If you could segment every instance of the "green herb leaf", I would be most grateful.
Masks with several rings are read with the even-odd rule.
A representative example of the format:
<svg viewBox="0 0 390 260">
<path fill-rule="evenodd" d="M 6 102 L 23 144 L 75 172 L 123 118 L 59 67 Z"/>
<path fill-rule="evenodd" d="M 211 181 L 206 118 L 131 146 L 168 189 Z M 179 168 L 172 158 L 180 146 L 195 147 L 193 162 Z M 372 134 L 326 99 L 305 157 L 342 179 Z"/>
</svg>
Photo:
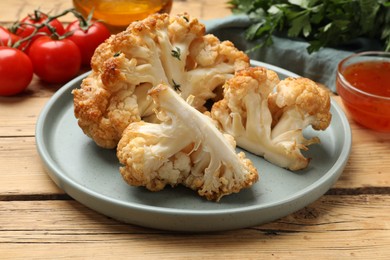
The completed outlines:
<svg viewBox="0 0 390 260">
<path fill-rule="evenodd" d="M 246 38 L 249 40 L 260 40 L 259 46 L 264 46 L 268 44 L 272 44 L 272 35 L 277 32 L 285 34 L 290 37 L 298 37 L 303 39 L 310 43 L 309 52 L 316 51 L 323 47 L 331 47 L 345 44 L 354 39 L 360 37 L 365 37 L 380 40 L 383 44 L 385 50 L 390 50 L 390 0 L 231 0 L 229 3 L 234 13 L 240 12 L 245 13 L 252 19 L 253 23 L 246 31 Z"/>
<path fill-rule="evenodd" d="M 310 21 L 309 17 L 309 13 L 303 13 L 303 14 L 299 16 L 292 20 L 290 29 L 288 31 L 288 36 L 292 37 L 296 37 L 303 33 L 305 37 L 308 37 L 310 33 L 311 29 Z"/>
<path fill-rule="evenodd" d="M 173 80 L 175 79 L 172 79 L 173 87 L 175 91 L 177 91 L 181 92 L 181 88 L 180 84 L 178 84 Z"/>
<path fill-rule="evenodd" d="M 171 55 L 176 58 L 180 61 L 181 59 L 181 49 L 178 47 L 176 47 L 175 50 L 173 50 L 171 51 Z"/>
</svg>

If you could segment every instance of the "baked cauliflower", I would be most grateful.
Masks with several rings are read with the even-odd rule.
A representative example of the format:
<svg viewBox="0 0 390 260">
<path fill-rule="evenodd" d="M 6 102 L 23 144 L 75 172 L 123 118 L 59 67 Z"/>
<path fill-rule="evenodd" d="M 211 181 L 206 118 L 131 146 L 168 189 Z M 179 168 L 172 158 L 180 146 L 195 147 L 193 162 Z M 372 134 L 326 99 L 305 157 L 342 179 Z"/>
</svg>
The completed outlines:
<svg viewBox="0 0 390 260">
<path fill-rule="evenodd" d="M 181 184 L 194 190 L 200 195 L 210 200 L 219 200 L 225 195 L 238 192 L 242 189 L 250 186 L 258 180 L 258 172 L 243 152 L 236 153 L 234 140 L 231 136 L 221 133 L 211 118 L 197 110 L 189 104 L 171 88 L 164 85 L 160 85 L 148 91 L 158 109 L 156 113 L 160 123 L 153 123 L 142 121 L 132 123 L 125 129 L 117 147 L 117 155 L 122 166 L 120 172 L 127 183 L 134 186 L 143 186 L 152 191 L 162 190 L 166 185 L 175 186 Z M 188 101 L 193 103 L 194 97 L 189 95 Z"/>
<path fill-rule="evenodd" d="M 303 136 L 302 130 L 311 125 L 316 130 L 325 130 L 331 122 L 330 103 L 329 94 L 312 81 L 306 78 L 288 78 L 281 81 L 276 73 L 261 67 L 256 67 L 237 72 L 234 78 L 227 81 L 223 87 L 223 99 L 215 103 L 211 110 L 211 117 L 219 122 L 219 126 L 222 131 L 231 135 L 235 138 L 238 146 L 255 154 L 262 156 L 275 165 L 292 170 L 298 170 L 307 167 L 309 160 L 300 152 L 309 148 L 306 146 L 320 142 L 318 137 L 307 139 Z"/>
<path fill-rule="evenodd" d="M 92 138 L 99 146 L 107 148 L 114 148 L 120 139 L 123 131 L 130 123 L 140 121 L 153 122 L 156 118 L 153 112 L 154 104 L 151 99 L 147 97 L 148 90 L 162 83 L 170 86 L 182 95 L 184 99 L 193 96 L 192 106 L 204 112 L 206 100 L 217 99 L 217 88 L 222 86 L 227 79 L 233 77 L 235 71 L 249 67 L 249 58 L 242 52 L 236 49 L 232 43 L 228 41 L 220 42 L 214 35 L 205 35 L 205 27 L 195 19 L 191 19 L 187 14 L 172 16 L 165 14 L 154 14 L 143 20 L 132 23 L 126 30 L 116 35 L 113 35 L 97 48 L 91 61 L 92 73 L 82 83 L 81 88 L 73 90 L 74 98 L 74 111 L 79 125 L 87 136 Z"/>
</svg>

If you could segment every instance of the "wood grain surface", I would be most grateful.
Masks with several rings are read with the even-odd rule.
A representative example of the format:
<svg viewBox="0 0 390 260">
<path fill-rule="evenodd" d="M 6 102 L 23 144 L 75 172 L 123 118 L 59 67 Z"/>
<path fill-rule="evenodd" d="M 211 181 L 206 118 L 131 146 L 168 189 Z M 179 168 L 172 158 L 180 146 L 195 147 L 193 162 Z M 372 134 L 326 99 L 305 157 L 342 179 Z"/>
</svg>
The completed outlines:
<svg viewBox="0 0 390 260">
<path fill-rule="evenodd" d="M 118 222 L 91 210 L 69 197 L 53 183 L 44 170 L 36 149 L 35 140 L 35 124 L 42 107 L 61 85 L 48 85 L 34 78 L 26 93 L 15 97 L 0 97 L 0 259 L 69 259 L 73 258 L 90 259 L 232 259 L 281 259 L 290 258 L 313 259 L 390 259 L 390 135 L 371 131 L 361 127 L 350 120 L 353 140 L 352 152 L 345 170 L 335 185 L 320 199 L 301 210 L 279 220 L 263 225 L 244 229 L 222 232 L 197 234 L 191 233 L 179 233 L 148 229 Z M 59 12 L 72 6 L 71 0 L 17 0 L 0 2 L 0 23 L 6 26 L 39 6 L 43 11 Z M 172 13 L 188 12 L 193 16 L 202 19 L 220 18 L 230 14 L 225 0 L 210 1 L 174 1 Z M 336 94 L 333 98 L 342 106 L 340 99 Z M 63 22 L 68 22 L 73 18 L 65 17 Z"/>
<path fill-rule="evenodd" d="M 0 201 L 0 220 L 2 231 L 0 235 L 0 250 L 6 258 L 17 256 L 21 258 L 33 256 L 40 259 L 78 257 L 82 258 L 91 256 L 123 258 L 139 258 L 146 257 L 163 259 L 214 258 L 219 259 L 225 257 L 233 259 L 259 259 L 260 256 L 281 258 L 290 257 L 302 257 L 309 260 L 320 256 L 320 259 L 340 259 L 354 256 L 363 259 L 386 259 L 386 249 L 389 245 L 390 197 L 381 195 L 333 196 L 328 194 L 311 205 L 297 212 L 279 220 L 265 225 L 233 231 L 200 234 L 188 233 L 176 233 L 149 229 L 123 224 L 91 211 L 73 200 Z M 48 254 L 48 250 L 52 250 L 53 254 Z"/>
</svg>

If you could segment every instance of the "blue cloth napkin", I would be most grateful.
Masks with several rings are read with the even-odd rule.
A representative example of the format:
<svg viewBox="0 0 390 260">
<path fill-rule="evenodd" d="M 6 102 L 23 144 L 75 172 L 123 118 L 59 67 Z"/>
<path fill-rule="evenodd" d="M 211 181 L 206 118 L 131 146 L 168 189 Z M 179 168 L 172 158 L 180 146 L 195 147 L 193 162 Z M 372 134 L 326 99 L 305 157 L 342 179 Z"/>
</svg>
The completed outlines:
<svg viewBox="0 0 390 260">
<path fill-rule="evenodd" d="M 273 45 L 262 47 L 253 52 L 248 53 L 250 58 L 280 67 L 323 84 L 336 93 L 335 81 L 337 68 L 338 63 L 344 58 L 356 52 L 371 50 L 380 50 L 382 47 L 378 41 L 366 39 L 357 39 L 349 44 L 336 49 L 334 48 L 323 48 L 318 51 L 311 54 L 307 53 L 308 42 L 282 37 L 273 36 Z M 259 41 L 249 41 L 245 39 L 245 31 L 251 24 L 250 18 L 246 15 L 232 15 L 221 19 L 217 19 L 202 21 L 206 26 L 207 33 L 215 34 L 221 40 L 229 40 L 234 43 L 237 48 L 244 51 L 245 50 L 251 49 L 257 45 Z"/>
</svg>

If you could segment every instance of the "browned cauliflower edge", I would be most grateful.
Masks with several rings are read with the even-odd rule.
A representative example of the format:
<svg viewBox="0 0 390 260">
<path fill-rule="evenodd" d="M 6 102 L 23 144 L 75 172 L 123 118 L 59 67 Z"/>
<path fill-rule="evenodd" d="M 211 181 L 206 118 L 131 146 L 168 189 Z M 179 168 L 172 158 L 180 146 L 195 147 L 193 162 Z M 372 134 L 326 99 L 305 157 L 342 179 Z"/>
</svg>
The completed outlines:
<svg viewBox="0 0 390 260">
<path fill-rule="evenodd" d="M 223 99 L 215 103 L 211 110 L 211 117 L 217 121 L 221 130 L 233 136 L 238 146 L 252 153 L 262 156 L 275 165 L 292 170 L 298 170 L 306 168 L 310 160 L 301 153 L 302 150 L 308 150 L 307 146 L 320 141 L 318 137 L 306 139 L 302 132 L 306 127 L 311 126 L 316 130 L 325 130 L 331 122 L 330 103 L 330 97 L 328 92 L 320 87 L 314 82 L 306 78 L 288 78 L 281 81 L 275 72 L 261 67 L 256 67 L 240 71 L 231 79 L 227 81 L 223 87 Z"/>
<path fill-rule="evenodd" d="M 249 67 L 249 58 L 242 52 L 236 49 L 232 43 L 228 41 L 220 42 L 214 35 L 205 35 L 205 27 L 196 19 L 191 19 L 188 14 L 172 16 L 165 14 L 154 14 L 143 20 L 132 23 L 126 30 L 116 35 L 113 35 L 97 48 L 91 62 L 92 72 L 81 84 L 81 88 L 73 90 L 75 115 L 82 130 L 100 146 L 106 148 L 114 148 L 119 141 L 125 128 L 131 123 L 141 121 L 154 122 L 156 118 L 153 112 L 154 104 L 151 99 L 147 97 L 147 90 L 162 83 L 170 86 L 178 92 L 185 99 L 193 95 L 192 106 L 201 111 L 206 111 L 205 104 L 207 100 L 221 98 L 216 95 L 217 89 L 223 85 L 226 80 L 233 77 L 235 71 Z"/>
<path fill-rule="evenodd" d="M 211 118 L 192 107 L 173 90 L 165 85 L 159 85 L 151 90 L 150 94 L 155 102 L 158 109 L 157 114 L 161 122 L 157 123 L 151 123 L 142 121 L 131 123 L 125 130 L 117 148 L 117 155 L 121 164 L 120 171 L 125 181 L 129 184 L 135 186 L 143 186 L 152 191 L 161 191 L 167 184 L 173 187 L 180 184 L 197 191 L 199 195 L 211 200 L 219 201 L 225 195 L 238 192 L 242 189 L 252 186 L 258 179 L 258 174 L 257 170 L 243 152 L 236 154 L 234 138 L 220 132 Z"/>
</svg>

